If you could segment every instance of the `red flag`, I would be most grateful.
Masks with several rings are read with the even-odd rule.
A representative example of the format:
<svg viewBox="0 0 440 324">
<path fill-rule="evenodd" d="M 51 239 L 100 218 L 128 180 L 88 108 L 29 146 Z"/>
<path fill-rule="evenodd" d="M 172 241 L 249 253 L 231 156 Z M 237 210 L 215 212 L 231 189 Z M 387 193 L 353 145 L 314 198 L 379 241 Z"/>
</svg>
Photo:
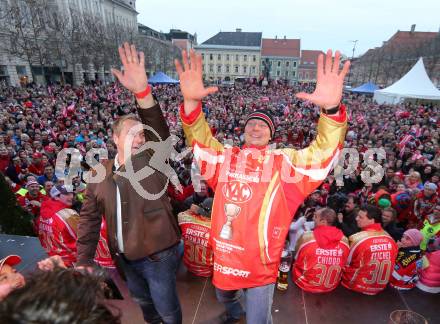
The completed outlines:
<svg viewBox="0 0 440 324">
<path fill-rule="evenodd" d="M 407 144 L 411 139 L 412 137 L 413 139 L 413 136 L 409 134 L 408 134 L 404 136 L 400 142 L 399 145 L 400 149 L 401 148 L 406 146 L 406 142 Z"/>
</svg>

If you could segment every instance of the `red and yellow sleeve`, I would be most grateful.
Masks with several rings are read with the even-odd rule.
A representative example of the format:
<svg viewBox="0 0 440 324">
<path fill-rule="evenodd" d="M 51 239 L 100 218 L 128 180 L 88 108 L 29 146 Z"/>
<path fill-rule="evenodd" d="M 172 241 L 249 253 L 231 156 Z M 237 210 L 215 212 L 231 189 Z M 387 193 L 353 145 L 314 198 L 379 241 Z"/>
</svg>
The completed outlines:
<svg viewBox="0 0 440 324">
<path fill-rule="evenodd" d="M 184 131 L 188 146 L 200 145 L 206 148 L 210 148 L 218 152 L 222 152 L 224 149 L 222 144 L 215 139 L 212 135 L 211 130 L 208 124 L 202 111 L 202 103 L 200 102 L 197 108 L 189 115 L 185 114 L 183 103 L 180 107 L 180 114 L 182 122 L 182 126 Z"/>
<path fill-rule="evenodd" d="M 217 183 L 219 170 L 220 166 L 223 161 L 222 156 L 224 149 L 223 145 L 217 140 L 215 139 L 207 122 L 202 111 L 202 104 L 200 102 L 197 108 L 189 115 L 185 115 L 183 103 L 180 108 L 180 114 L 182 122 L 182 125 L 188 146 L 192 146 L 194 157 L 199 167 L 201 175 L 211 188 L 215 189 Z"/>
<path fill-rule="evenodd" d="M 302 179 L 295 184 L 304 196 L 309 195 L 312 191 L 318 187 L 331 171 L 335 161 L 337 161 L 342 150 L 347 129 L 347 115 L 345 106 L 341 105 L 339 116 L 333 116 L 322 114 L 319 120 L 317 129 L 318 133 L 316 139 L 306 148 L 301 150 L 289 149 L 276 150 L 286 156 L 292 167 L 297 178 Z"/>
</svg>

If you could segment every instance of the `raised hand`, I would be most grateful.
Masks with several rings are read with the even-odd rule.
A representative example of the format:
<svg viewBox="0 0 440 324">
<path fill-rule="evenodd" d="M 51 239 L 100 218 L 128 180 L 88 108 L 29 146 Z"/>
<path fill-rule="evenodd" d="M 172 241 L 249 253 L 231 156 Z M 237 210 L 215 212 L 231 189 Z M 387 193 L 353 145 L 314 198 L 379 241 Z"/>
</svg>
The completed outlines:
<svg viewBox="0 0 440 324">
<path fill-rule="evenodd" d="M 39 269 L 43 271 L 51 271 L 56 267 L 62 268 L 66 268 L 66 267 L 62 259 L 59 255 L 55 255 L 40 261 L 37 264 Z"/>
<path fill-rule="evenodd" d="M 318 58 L 317 69 L 317 82 L 315 90 L 312 94 L 301 92 L 295 95 L 297 98 L 310 101 L 321 108 L 328 109 L 339 105 L 342 97 L 343 83 L 345 77 L 349 70 L 350 62 L 346 61 L 341 71 L 339 70 L 340 58 L 340 52 L 336 50 L 334 61 L 332 55 L 332 50 L 329 49 L 327 52 L 324 66 L 324 55 L 320 54 Z"/>
<path fill-rule="evenodd" d="M 210 94 L 215 93 L 219 89 L 216 87 L 211 87 L 205 88 L 202 75 L 202 58 L 200 54 L 196 54 L 194 50 L 190 50 L 190 62 L 188 62 L 187 53 L 184 49 L 182 52 L 183 67 L 177 59 L 175 60 L 175 64 L 178 75 L 179 75 L 181 91 L 184 98 L 185 113 L 188 115 L 197 107 L 199 101 Z"/>
<path fill-rule="evenodd" d="M 145 69 L 145 62 L 144 53 L 136 51 L 135 45 L 130 45 L 126 42 L 118 49 L 120 58 L 123 66 L 123 72 L 115 69 L 110 70 L 123 86 L 133 93 L 139 93 L 145 90 L 148 84 L 147 77 Z"/>
</svg>

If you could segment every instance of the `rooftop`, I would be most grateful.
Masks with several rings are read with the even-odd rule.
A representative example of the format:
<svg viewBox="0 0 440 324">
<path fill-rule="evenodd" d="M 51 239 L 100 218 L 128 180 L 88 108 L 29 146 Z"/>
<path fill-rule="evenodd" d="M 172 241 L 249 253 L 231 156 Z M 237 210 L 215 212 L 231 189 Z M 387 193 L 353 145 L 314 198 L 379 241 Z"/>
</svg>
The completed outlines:
<svg viewBox="0 0 440 324">
<path fill-rule="evenodd" d="M 273 39 L 262 39 L 262 56 L 269 56 L 290 57 L 300 57 L 300 39 L 285 39 L 287 38 L 280 39 L 277 38 Z"/>
<path fill-rule="evenodd" d="M 200 45 L 218 45 L 233 46 L 256 47 L 260 47 L 262 39 L 262 32 L 242 32 L 240 28 L 235 32 L 220 32 L 215 35 L 204 42 Z"/>
</svg>

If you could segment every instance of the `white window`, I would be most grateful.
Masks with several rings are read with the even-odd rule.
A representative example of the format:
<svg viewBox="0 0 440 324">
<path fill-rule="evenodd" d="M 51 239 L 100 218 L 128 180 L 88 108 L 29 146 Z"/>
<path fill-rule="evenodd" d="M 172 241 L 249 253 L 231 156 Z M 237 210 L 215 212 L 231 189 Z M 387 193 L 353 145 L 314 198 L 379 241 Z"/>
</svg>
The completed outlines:
<svg viewBox="0 0 440 324">
<path fill-rule="evenodd" d="M 246 74 L 247 72 L 247 66 L 243 66 L 243 73 Z"/>
<path fill-rule="evenodd" d="M 286 61 L 286 67 L 289 67 L 290 63 L 289 61 Z"/>
<path fill-rule="evenodd" d="M 203 61 L 205 59 L 205 55 L 203 53 L 201 55 Z"/>
<path fill-rule="evenodd" d="M 278 69 L 277 74 L 277 76 L 280 76 L 280 71 Z"/>
<path fill-rule="evenodd" d="M 239 67 L 237 64 L 235 67 L 235 73 L 238 73 L 239 71 Z"/>
<path fill-rule="evenodd" d="M 213 54 L 210 54 L 210 59 L 212 62 L 213 58 Z"/>
<path fill-rule="evenodd" d="M 213 73 L 214 71 L 214 66 L 215 65 L 211 64 L 209 66 L 209 72 Z"/>
<path fill-rule="evenodd" d="M 252 74 L 255 74 L 256 72 L 256 67 L 254 66 L 252 66 Z"/>
<path fill-rule="evenodd" d="M 222 66 L 221 65 L 217 65 L 217 73 L 221 73 L 221 70 Z"/>
<path fill-rule="evenodd" d="M 286 77 L 289 77 L 289 71 L 286 71 L 285 74 Z"/>
<path fill-rule="evenodd" d="M 277 64 L 278 67 L 281 67 L 281 61 L 278 61 Z"/>
<path fill-rule="evenodd" d="M 253 55 L 253 62 L 256 62 L 256 55 Z"/>
<path fill-rule="evenodd" d="M 220 60 L 221 60 L 221 54 L 218 54 L 217 59 Z"/>
<path fill-rule="evenodd" d="M 239 61 L 239 55 L 235 55 L 235 60 L 238 61 Z"/>
<path fill-rule="evenodd" d="M 243 58 L 244 61 L 247 62 L 247 55 L 244 55 Z"/>
<path fill-rule="evenodd" d="M 292 76 L 295 77 L 296 77 L 296 71 L 292 71 Z"/>
<path fill-rule="evenodd" d="M 228 54 L 226 54 L 226 60 L 229 61 L 230 59 L 230 55 Z"/>
<path fill-rule="evenodd" d="M 293 67 L 296 67 L 297 66 L 297 62 L 295 60 L 293 63 Z"/>
<path fill-rule="evenodd" d="M 226 65 L 226 73 L 229 73 L 230 71 L 230 66 L 228 65 Z"/>
</svg>

